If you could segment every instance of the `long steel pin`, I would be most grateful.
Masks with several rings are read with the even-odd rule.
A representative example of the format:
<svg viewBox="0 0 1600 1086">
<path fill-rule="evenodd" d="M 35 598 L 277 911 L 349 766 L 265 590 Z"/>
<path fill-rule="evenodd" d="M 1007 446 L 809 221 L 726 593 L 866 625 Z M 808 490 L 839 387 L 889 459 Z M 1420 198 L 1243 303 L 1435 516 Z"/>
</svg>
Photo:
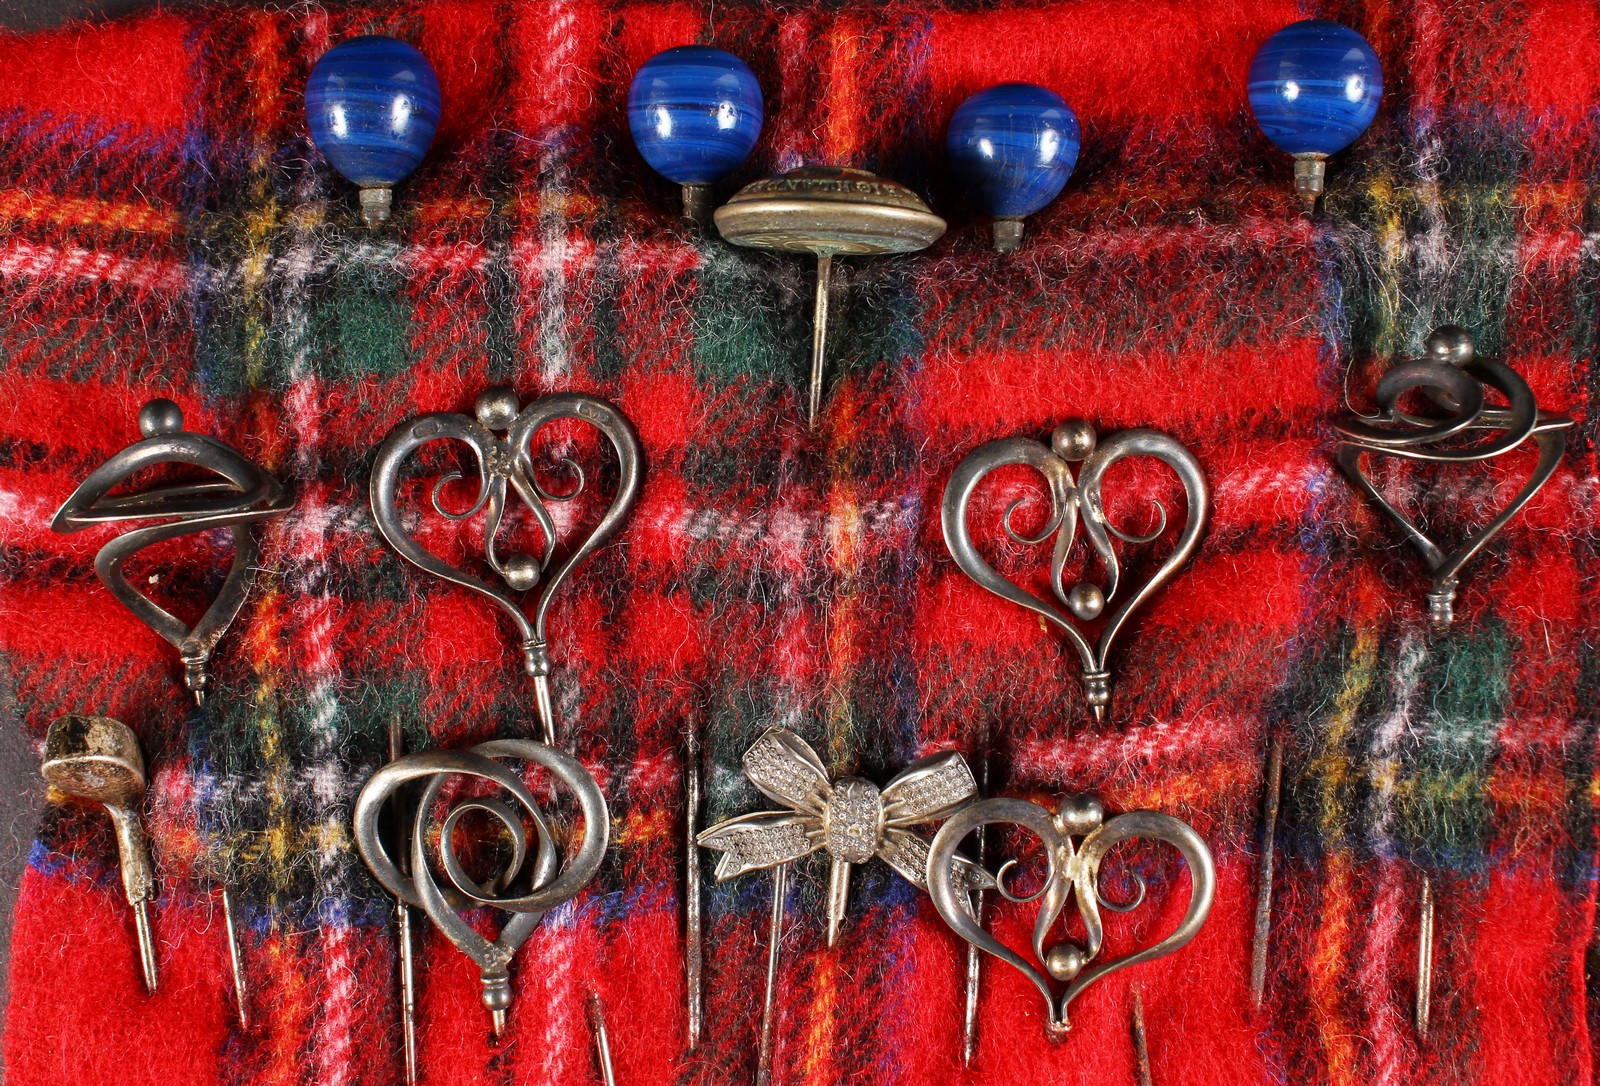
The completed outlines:
<svg viewBox="0 0 1600 1086">
<path fill-rule="evenodd" d="M 1253 1007 L 1259 1011 L 1264 999 L 1273 889 L 1276 827 L 1280 808 L 1283 747 L 1282 738 L 1274 738 L 1269 748 L 1265 777 L 1262 818 L 1263 822 L 1262 848 L 1251 965 L 1251 997 Z"/>
<path fill-rule="evenodd" d="M 395 897 L 400 978 L 401 1013 L 405 1078 L 407 1086 L 415 1086 L 418 1074 L 415 1010 L 415 965 L 410 907 L 401 898 Z M 398 716 L 391 716 L 388 727 L 388 755 L 391 762 L 399 760 L 405 753 L 403 734 Z"/>
<path fill-rule="evenodd" d="M 1132 1012 L 1131 1029 L 1137 1064 L 1137 1077 L 1139 1086 L 1153 1086 L 1153 1081 L 1148 1044 L 1148 1038 L 1142 1001 L 1142 992 L 1139 984 L 1133 984 L 1132 989 L 1133 1003 Z"/>
<path fill-rule="evenodd" d="M 228 888 L 224 885 L 221 891 L 224 921 L 232 974 L 237 1016 L 241 1030 L 249 1030 L 249 999 L 246 975 L 244 970 L 242 951 L 238 936 L 233 902 Z"/>
<path fill-rule="evenodd" d="M 701 800 L 701 758 L 697 730 L 691 726 L 686 745 L 685 787 L 686 825 L 685 848 L 685 889 L 686 989 L 688 1028 L 688 1050 L 692 1053 L 698 1049 L 702 1038 L 704 1015 L 702 911 L 698 837 L 698 823 Z"/>
<path fill-rule="evenodd" d="M 1422 879 L 1419 914 L 1419 935 L 1417 969 L 1417 984 L 1415 1008 L 1415 1026 L 1419 1041 L 1425 1043 L 1428 1039 L 1431 1011 L 1431 996 L 1433 965 L 1434 902 L 1430 878 L 1425 874 Z"/>
<path fill-rule="evenodd" d="M 588 1016 L 594 1040 L 597 1061 L 603 1086 L 616 1086 L 608 1033 L 601 999 L 597 992 L 590 991 L 587 1002 Z"/>
<path fill-rule="evenodd" d="M 976 1055 L 978 1007 L 980 992 L 982 952 L 976 946 L 969 943 L 967 950 L 963 1041 L 963 1067 L 971 1068 Z M 978 926 L 983 924 L 985 908 L 985 895 L 981 888 L 972 892 L 972 912 Z M 986 753 L 980 760 L 980 795 L 986 798 L 989 794 L 990 759 Z M 977 865 L 982 868 L 986 863 L 986 829 L 980 826 L 976 834 Z"/>
<path fill-rule="evenodd" d="M 760 1029 L 756 1086 L 771 1086 L 773 1078 L 776 1014 L 776 991 L 780 962 L 781 936 L 785 917 L 787 881 L 790 864 L 785 862 L 774 869 L 773 884 L 773 900 L 769 932 L 767 975 Z"/>
</svg>

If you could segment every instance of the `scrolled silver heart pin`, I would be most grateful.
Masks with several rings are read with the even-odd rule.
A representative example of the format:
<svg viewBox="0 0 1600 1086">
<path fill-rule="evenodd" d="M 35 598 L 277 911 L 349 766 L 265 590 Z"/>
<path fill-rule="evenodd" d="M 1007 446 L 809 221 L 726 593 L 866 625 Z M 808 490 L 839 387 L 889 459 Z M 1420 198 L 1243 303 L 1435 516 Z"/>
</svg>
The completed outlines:
<svg viewBox="0 0 1600 1086">
<path fill-rule="evenodd" d="M 105 587 L 132 613 L 177 650 L 184 667 L 184 683 L 199 704 L 205 700 L 210 657 L 242 607 L 259 566 L 258 522 L 284 514 L 293 505 L 280 482 L 229 446 L 213 438 L 184 430 L 183 414 L 175 402 L 160 397 L 144 404 L 137 417 L 142 439 L 119 451 L 97 468 L 71 494 L 52 520 L 51 530 L 68 535 L 95 525 L 152 522 L 129 530 L 104 545 L 95 556 L 95 572 Z M 123 570 L 126 562 L 137 553 L 164 540 L 225 528 L 233 546 L 232 564 L 214 600 L 192 627 L 133 587 Z M 124 492 L 117 488 L 142 472 L 175 464 L 209 472 L 212 477 Z"/>
<path fill-rule="evenodd" d="M 1034 802 L 1012 798 L 985 799 L 965 808 L 941 825 L 929 851 L 927 881 L 935 907 L 948 926 L 965 940 L 1023 973 L 1041 993 L 1047 1005 L 1047 1033 L 1058 1041 L 1070 1030 L 1068 1007 L 1085 989 L 1113 972 L 1174 953 L 1196 937 L 1212 908 L 1217 880 L 1210 850 L 1193 828 L 1175 817 L 1154 811 L 1133 811 L 1107 819 L 1103 805 L 1095 797 L 1068 797 L 1053 812 Z M 1156 942 L 1121 956 L 1102 960 L 1105 938 L 1100 908 L 1130 912 L 1145 902 L 1146 886 L 1137 874 L 1138 895 L 1126 904 L 1112 903 L 1102 894 L 1099 882 L 1102 865 L 1113 848 L 1134 840 L 1161 842 L 1177 850 L 1189 870 L 1191 885 L 1187 912 L 1174 930 Z M 997 890 L 1006 900 L 1018 904 L 1040 903 L 1031 941 L 1032 961 L 990 934 L 973 915 L 967 882 L 954 876 L 952 862 L 963 839 L 984 827 L 1010 825 L 1027 832 L 1042 844 L 1047 868 L 1041 885 L 1029 894 L 1017 894 L 1008 886 L 1007 875 L 1017 861 L 1008 859 L 993 876 Z M 1083 945 L 1056 935 L 1057 925 L 1069 903 L 1075 902 L 1087 935 Z M 1064 986 L 1058 995 L 1051 982 Z"/>
<path fill-rule="evenodd" d="M 554 596 L 578 565 L 619 532 L 637 499 L 642 473 L 642 451 L 631 423 L 613 405 L 581 392 L 553 394 L 523 406 L 514 390 L 497 388 L 484 392 L 475 402 L 475 418 L 456 413 L 429 413 L 401 423 L 389 434 L 377 453 L 370 480 L 370 501 L 376 527 L 396 552 L 426 573 L 473 591 L 495 603 L 515 624 L 527 672 L 533 679 L 546 743 L 556 745 L 556 728 L 549 681 L 551 668 L 545 622 Z M 450 564 L 421 545 L 407 526 L 400 504 L 404 462 L 422 447 L 436 441 L 459 441 L 475 455 L 478 471 L 476 498 L 464 509 L 452 512 L 443 506 L 441 491 L 461 475 L 447 472 L 434 483 L 429 497 L 436 513 L 457 522 L 484 514 L 483 553 L 499 584 L 488 581 Z M 609 441 L 617 456 L 617 484 L 612 500 L 594 528 L 557 562 L 558 529 L 550 504 L 574 500 L 586 488 L 587 478 L 581 467 L 567 459 L 577 482 L 565 492 L 548 490 L 537 477 L 532 444 L 542 427 L 564 418 L 588 423 Z M 541 537 L 538 553 L 501 554 L 497 542 L 512 491 L 529 510 Z M 524 609 L 522 597 L 537 592 L 530 612 Z"/>
<path fill-rule="evenodd" d="M 1478 356 L 1466 331 L 1448 324 L 1433 331 L 1426 340 L 1424 357 L 1396 364 L 1383 375 L 1376 388 L 1377 416 L 1346 414 L 1334 423 L 1342 439 L 1334 456 L 1339 469 L 1400 527 L 1402 533 L 1421 554 L 1433 577 L 1427 596 L 1430 620 L 1439 627 L 1452 623 L 1460 574 L 1465 566 L 1527 505 L 1560 465 L 1572 419 L 1542 413 L 1527 382 L 1507 364 Z M 1439 464 L 1461 465 L 1501 458 L 1529 440 L 1538 451 L 1537 462 L 1514 499 L 1453 549 L 1447 550 L 1385 496 L 1362 466 L 1368 455 Z M 1423 394 L 1432 412 L 1424 417 L 1407 410 L 1402 401 L 1413 392 Z M 1499 392 L 1505 406 L 1490 406 L 1485 391 Z"/>
<path fill-rule="evenodd" d="M 1194 455 L 1176 439 L 1148 428 L 1123 431 L 1101 438 L 1087 420 L 1070 419 L 1057 426 L 1048 444 L 1022 437 L 992 441 L 974 450 L 956 467 L 944 491 L 941 514 L 945 544 L 959 567 L 983 588 L 1038 615 L 1064 634 L 1079 654 L 1086 697 L 1098 720 L 1104 718 L 1110 699 L 1112 645 L 1134 611 L 1177 574 L 1194 553 L 1209 515 L 1209 492 L 1204 474 Z M 1010 503 L 1001 522 L 1010 540 L 1023 545 L 1041 545 L 1054 539 L 1048 579 L 1053 602 L 1004 577 L 980 552 L 969 533 L 969 513 L 974 494 L 987 475 L 1007 466 L 1028 466 L 1046 479 L 1051 510 L 1041 531 L 1024 536 L 1012 522 L 1023 498 Z M 1124 572 L 1112 537 L 1130 545 L 1150 544 L 1162 536 L 1168 528 L 1168 512 L 1159 501 L 1154 502 L 1158 524 L 1143 536 L 1124 532 L 1107 519 L 1102 491 L 1105 475 L 1114 464 L 1129 457 L 1151 458 L 1167 465 L 1177 477 L 1186 495 L 1186 512 L 1172 550 L 1145 582 L 1124 592 Z M 1080 518 L 1087 542 L 1104 568 L 1103 584 L 1085 576 L 1069 587 L 1064 581 Z M 1101 621 L 1098 636 L 1091 634 L 1082 624 Z"/>
</svg>

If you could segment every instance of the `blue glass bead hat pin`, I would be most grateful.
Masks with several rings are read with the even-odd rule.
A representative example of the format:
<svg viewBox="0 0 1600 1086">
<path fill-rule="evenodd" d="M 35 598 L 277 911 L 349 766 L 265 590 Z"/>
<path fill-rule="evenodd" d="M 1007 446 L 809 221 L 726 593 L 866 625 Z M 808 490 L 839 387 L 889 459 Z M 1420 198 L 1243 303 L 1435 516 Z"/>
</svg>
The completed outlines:
<svg viewBox="0 0 1600 1086">
<path fill-rule="evenodd" d="M 712 204 L 712 185 L 742 165 L 759 139 L 764 117 L 764 104 L 760 86 L 751 68 L 737 56 L 709 46 L 685 45 L 653 55 L 636 73 L 628 94 L 628 117 L 631 133 L 642 157 L 657 173 L 682 186 L 684 217 L 704 225 Z"/>
<path fill-rule="evenodd" d="M 994 248 L 1005 253 L 1019 249 L 1023 234 L 1023 219 L 1047 206 L 1061 192 L 1075 168 L 1081 144 L 1080 126 L 1074 112 L 1060 96 L 1043 87 L 1026 83 L 1006 83 L 984 89 L 963 101 L 952 116 L 947 133 L 947 150 L 953 172 L 980 210 L 994 218 Z"/>
<path fill-rule="evenodd" d="M 1382 68 L 1374 49 L 1359 33 L 1338 23 L 1310 18 L 1293 24 L 1272 35 L 1257 52 L 1250 67 L 1247 92 L 1251 111 L 1264 134 L 1278 147 L 1294 156 L 1294 186 L 1309 213 L 1324 189 L 1326 158 L 1350 145 L 1365 132 L 1377 113 L 1383 90 Z"/>
<path fill-rule="evenodd" d="M 437 78 L 428 58 L 408 43 L 386 36 L 361 36 L 337 44 L 318 60 L 307 80 L 305 102 L 308 127 L 314 144 L 340 174 L 360 188 L 361 217 L 368 227 L 375 227 L 389 219 L 393 187 L 416 170 L 430 147 L 440 118 L 441 96 Z"/>
</svg>

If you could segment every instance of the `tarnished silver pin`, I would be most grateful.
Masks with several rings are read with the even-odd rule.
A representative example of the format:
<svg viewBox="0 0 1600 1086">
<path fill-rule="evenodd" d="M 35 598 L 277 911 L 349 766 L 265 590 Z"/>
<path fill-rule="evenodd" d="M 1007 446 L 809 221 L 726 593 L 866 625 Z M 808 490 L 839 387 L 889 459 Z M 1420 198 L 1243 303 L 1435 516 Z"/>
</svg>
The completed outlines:
<svg viewBox="0 0 1600 1086">
<path fill-rule="evenodd" d="M 260 561 L 255 524 L 285 513 L 292 505 L 279 481 L 216 439 L 185 431 L 181 409 L 170 399 L 153 399 L 141 407 L 137 420 L 143 439 L 121 450 L 90 474 L 59 509 L 50 527 L 58 533 L 70 534 L 97 524 L 166 521 L 129 530 L 99 549 L 94 568 L 103 585 L 138 618 L 176 648 L 184 665 L 184 682 L 199 703 L 205 699 L 208 659 L 243 605 Z M 123 565 L 133 554 L 165 540 L 221 528 L 229 531 L 233 546 L 232 566 L 215 600 L 192 628 L 132 587 L 123 573 Z M 137 474 L 162 465 L 189 465 L 206 470 L 219 478 L 115 494 L 111 491 Z"/>
<path fill-rule="evenodd" d="M 1149 429 L 1126 430 L 1101 439 L 1088 421 L 1072 418 L 1055 427 L 1049 445 L 1029 438 L 1001 439 L 978 447 L 957 466 L 944 490 L 941 520 L 946 546 L 959 567 L 983 588 L 1040 616 L 1061 632 L 1078 651 L 1087 700 L 1098 719 L 1103 719 L 1110 700 L 1111 672 L 1109 658 L 1113 642 L 1133 611 L 1176 575 L 1194 553 L 1209 515 L 1209 493 L 1204 474 L 1192 453 L 1172 437 Z M 969 534 L 968 511 L 978 485 L 994 470 L 1013 465 L 1030 467 L 1044 477 L 1049 488 L 1050 514 L 1039 533 L 1024 537 L 1013 527 L 1013 516 L 1023 500 L 1012 501 L 1002 520 L 1009 539 L 1024 545 L 1040 545 L 1055 537 L 1049 574 L 1050 592 L 1061 607 L 1002 576 L 982 555 Z M 1112 536 L 1134 546 L 1154 542 L 1168 527 L 1168 513 L 1159 500 L 1153 503 L 1159 516 L 1156 527 L 1144 536 L 1125 533 L 1107 520 L 1101 489 L 1105 474 L 1112 465 L 1128 457 L 1154 458 L 1170 467 L 1184 488 L 1188 509 L 1173 549 L 1148 580 L 1118 599 L 1124 577 Z M 1074 545 L 1080 516 L 1087 541 L 1105 569 L 1104 586 L 1086 578 L 1068 587 L 1065 582 L 1067 560 Z M 1094 642 L 1079 624 L 1103 621 Z"/>
<path fill-rule="evenodd" d="M 1424 357 L 1395 365 L 1384 374 L 1376 387 L 1377 416 L 1347 414 L 1334 423 L 1342 439 L 1334 457 L 1341 471 L 1400 527 L 1402 533 L 1422 555 L 1433 577 L 1427 596 L 1431 622 L 1442 627 L 1452 622 L 1460 572 L 1534 496 L 1555 471 L 1564 453 L 1569 418 L 1542 413 L 1527 382 L 1506 364 L 1478 357 L 1466 331 L 1448 324 L 1433 331 L 1425 342 Z M 1362 457 L 1371 455 L 1442 464 L 1462 464 L 1485 461 L 1507 454 L 1531 439 L 1539 454 L 1528 480 L 1510 503 L 1457 547 L 1448 552 L 1385 496 L 1362 467 Z M 1411 392 L 1421 392 L 1435 413 L 1425 416 L 1412 413 L 1401 402 Z M 1489 406 L 1485 394 L 1488 389 L 1500 393 L 1507 406 Z"/>
<path fill-rule="evenodd" d="M 945 233 L 946 221 L 932 213 L 920 197 L 906 187 L 859 169 L 814 166 L 801 168 L 745 186 L 713 214 L 716 226 L 723 239 L 744 247 L 816 256 L 817 263 L 807 421 L 814 427 L 822 399 L 833 258 L 908 253 L 925 249 Z"/>
<path fill-rule="evenodd" d="M 157 963 L 149 915 L 149 902 L 156 896 L 157 885 L 139 812 L 146 789 L 145 764 L 136 735 L 123 723 L 106 717 L 67 715 L 55 719 L 47 730 L 41 774 L 47 783 L 61 796 L 102 804 L 114 823 L 118 848 L 121 879 L 126 899 L 133 908 L 143 982 L 149 993 L 158 990 Z"/>
<path fill-rule="evenodd" d="M 432 413 L 403 422 L 392 431 L 378 451 L 370 480 L 370 501 L 376 527 L 396 552 L 426 573 L 468 589 L 494 602 L 516 625 L 528 675 L 532 676 L 546 744 L 557 745 L 557 733 L 549 681 L 551 665 L 546 632 L 547 612 L 556 593 L 578 565 L 620 531 L 638 495 L 642 473 L 642 453 L 632 425 L 615 407 L 593 396 L 577 393 L 552 394 L 524 406 L 513 389 L 499 388 L 486 391 L 475 401 L 475 418 L 455 413 Z M 431 505 L 441 515 L 456 522 L 484 513 L 483 546 L 485 559 L 501 583 L 493 584 L 445 562 L 418 543 L 408 529 L 400 507 L 403 463 L 419 448 L 436 441 L 457 441 L 471 449 L 478 464 L 477 497 L 464 511 L 450 512 L 441 503 L 441 488 L 462 477 L 456 471 L 440 477 L 431 489 Z M 540 428 L 563 418 L 587 422 L 608 439 L 618 458 L 617 492 L 595 528 L 558 563 L 555 559 L 558 531 L 548 505 L 574 499 L 585 489 L 586 475 L 578 465 L 567 459 L 577 481 L 567 492 L 555 493 L 545 488 L 536 476 L 531 445 Z M 497 539 L 506 511 L 508 491 L 515 491 L 534 518 L 542 537 L 540 553 L 499 554 Z M 530 618 L 519 599 L 539 588 Z"/>
<path fill-rule="evenodd" d="M 1191 826 L 1169 815 L 1151 811 L 1133 811 L 1108 819 L 1100 801 L 1093 797 L 1067 797 L 1055 811 L 1022 799 L 992 798 L 969 805 L 946 821 L 934 838 L 927 862 L 927 884 L 938 913 L 958 935 L 1025 974 L 1046 1000 L 1048 1035 L 1059 1041 L 1070 1029 L 1067 1007 L 1084 989 L 1115 971 L 1173 953 L 1193 939 L 1207 919 L 1214 899 L 1216 878 L 1210 850 Z M 1114 903 L 1104 898 L 1099 887 L 1100 865 L 1116 846 L 1137 839 L 1162 842 L 1178 850 L 1189 870 L 1191 882 L 1189 906 L 1177 927 L 1158 942 L 1120 957 L 1099 961 L 1105 938 L 1099 910 L 1130 911 L 1144 902 L 1146 886 L 1137 875 L 1138 895 L 1129 903 Z M 997 891 L 1009 902 L 1024 904 L 1042 900 L 1032 933 L 1033 962 L 993 937 L 972 915 L 968 882 L 953 865 L 961 841 L 981 826 L 1012 825 L 1034 835 L 1043 846 L 1048 869 L 1040 886 L 1032 894 L 1018 895 L 1009 888 L 1005 876 L 1016 860 L 1007 860 L 993 876 Z M 1069 901 L 1075 901 L 1087 934 L 1085 945 L 1054 937 L 1053 931 Z M 1051 981 L 1066 985 L 1058 997 Z"/>
<path fill-rule="evenodd" d="M 1434 928 L 1435 912 L 1434 897 L 1430 878 L 1425 874 L 1421 881 L 1418 928 L 1419 932 L 1414 1021 L 1415 1029 L 1420 1042 L 1427 1043 L 1431 1022 L 1431 998 L 1433 982 Z"/>
<path fill-rule="evenodd" d="M 697 843 L 701 801 L 701 756 L 699 738 L 692 725 L 685 746 L 685 831 L 684 850 L 685 966 L 688 1051 L 697 1051 L 702 1038 L 704 1022 L 704 954 L 700 856 Z"/>
<path fill-rule="evenodd" d="M 493 1035 L 502 1035 L 512 995 L 508 965 L 548 910 L 577 896 L 598 871 L 610 840 L 609 811 L 599 787 L 578 760 L 545 744 L 527 740 L 497 740 L 462 751 L 436 751 L 406 755 L 381 767 L 362 789 L 355 806 L 353 821 L 358 852 L 380 885 L 406 905 L 423 910 L 439 931 L 480 967 L 483 1003 L 490 1013 Z M 564 863 L 549 823 L 521 773 L 502 763 L 510 759 L 541 767 L 576 797 L 584 826 L 577 847 Z M 461 820 L 472 813 L 488 817 L 502 829 L 511 854 L 499 872 L 485 883 L 472 879 L 457 853 L 454 832 Z M 381 814 L 399 790 L 414 783 L 421 788 L 408 836 L 409 871 L 403 871 L 382 840 Z M 504 796 L 459 799 L 439 811 L 446 784 L 469 777 L 494 784 Z M 486 939 L 460 914 L 483 906 L 511 914 L 495 939 Z M 537 845 L 530 853 L 528 843 L 530 829 Z"/>
<path fill-rule="evenodd" d="M 971 1067 L 976 1057 L 978 1017 L 981 980 L 981 950 L 976 946 L 968 943 L 965 979 L 965 998 L 963 1022 L 963 1066 Z M 986 753 L 980 755 L 979 776 L 979 796 L 990 795 L 991 757 Z M 984 887 L 978 887 L 972 893 L 971 909 L 974 921 L 980 926 L 984 924 L 985 902 Z M 987 835 L 985 827 L 980 827 L 975 834 L 976 863 L 981 869 L 987 864 Z"/>
<path fill-rule="evenodd" d="M 1253 1008 L 1259 1010 L 1264 1002 L 1274 881 L 1276 833 L 1281 799 L 1283 744 L 1281 738 L 1273 738 L 1269 746 L 1264 773 L 1262 804 L 1262 837 L 1257 900 L 1254 922 L 1250 987 Z"/>
<path fill-rule="evenodd" d="M 770 1082 L 781 932 L 788 870 L 793 862 L 825 849 L 831 861 L 826 910 L 828 946 L 835 945 L 847 907 L 851 866 L 879 858 L 918 888 L 927 890 L 928 840 L 911 828 L 950 816 L 976 798 L 976 783 L 962 756 L 951 751 L 926 757 L 903 770 L 881 789 L 860 777 L 831 778 L 811 746 L 787 728 L 770 727 L 745 753 L 743 763 L 745 775 L 758 790 L 787 809 L 746 814 L 717 823 L 698 836 L 700 846 L 722 852 L 716 871 L 718 882 L 755 870 L 775 869 L 773 910 L 769 936 L 767 991 L 763 1010 L 757 1082 Z M 995 883 L 982 869 L 953 851 L 944 861 L 955 870 L 951 880 L 969 891 Z"/>
</svg>

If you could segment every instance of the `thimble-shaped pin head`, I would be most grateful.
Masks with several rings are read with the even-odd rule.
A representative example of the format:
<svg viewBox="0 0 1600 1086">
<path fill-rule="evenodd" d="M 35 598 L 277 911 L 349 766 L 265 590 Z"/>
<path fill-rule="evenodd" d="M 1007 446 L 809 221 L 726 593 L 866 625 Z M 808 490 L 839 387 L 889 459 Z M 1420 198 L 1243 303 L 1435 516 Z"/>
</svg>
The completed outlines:
<svg viewBox="0 0 1600 1086">
<path fill-rule="evenodd" d="M 130 728 L 116 720 L 103 717 L 65 715 L 52 722 L 47 733 L 41 775 L 55 789 L 65 795 L 113 807 L 126 808 L 137 806 L 147 789 L 144 762 L 137 738 Z"/>
</svg>

